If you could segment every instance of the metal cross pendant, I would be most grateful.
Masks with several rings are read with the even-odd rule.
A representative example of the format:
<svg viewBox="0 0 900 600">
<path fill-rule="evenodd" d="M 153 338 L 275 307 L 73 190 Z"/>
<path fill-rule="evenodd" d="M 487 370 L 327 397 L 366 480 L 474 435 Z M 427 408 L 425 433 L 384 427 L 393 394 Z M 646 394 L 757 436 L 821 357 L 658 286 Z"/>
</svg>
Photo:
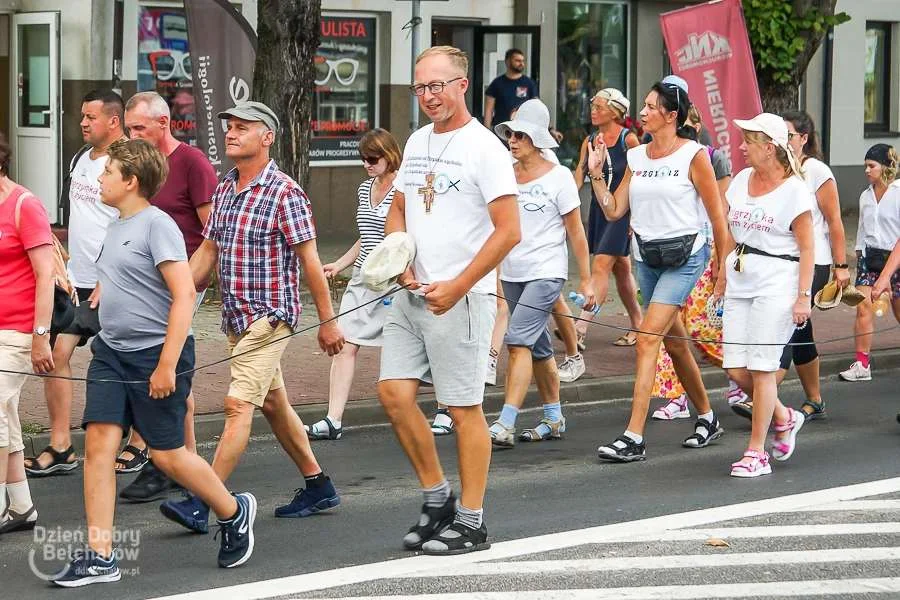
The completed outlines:
<svg viewBox="0 0 900 600">
<path fill-rule="evenodd" d="M 433 173 L 429 173 L 425 174 L 426 186 L 418 188 L 418 194 L 422 195 L 426 214 L 430 214 L 435 192 L 434 186 L 435 174 Z"/>
</svg>

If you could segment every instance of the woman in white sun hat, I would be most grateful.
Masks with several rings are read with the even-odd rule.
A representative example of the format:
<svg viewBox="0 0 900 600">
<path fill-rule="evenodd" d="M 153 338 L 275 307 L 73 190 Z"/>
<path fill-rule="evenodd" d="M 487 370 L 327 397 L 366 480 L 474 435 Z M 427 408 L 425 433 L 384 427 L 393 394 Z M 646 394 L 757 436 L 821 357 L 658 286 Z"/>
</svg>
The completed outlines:
<svg viewBox="0 0 900 600">
<path fill-rule="evenodd" d="M 736 244 L 729 243 L 714 294 L 724 298 L 723 331 L 724 349 L 723 366 L 733 380 L 753 397 L 752 428 L 748 447 L 739 461 L 732 464 L 731 476 L 747 478 L 771 473 L 769 457 L 764 448 L 770 425 L 774 422 L 775 434 L 771 447 L 772 457 L 780 461 L 787 460 L 794 452 L 797 434 L 804 422 L 804 413 L 783 406 L 778 397 L 776 378 L 783 349 L 797 327 L 806 325 L 810 315 L 814 259 L 813 196 L 802 177 L 800 167 L 788 142 L 788 128 L 781 116 L 764 112 L 751 120 L 734 120 L 744 135 L 740 149 L 749 167 L 735 176 L 726 194 L 730 229 Z"/>
<path fill-rule="evenodd" d="M 505 341 L 510 354 L 506 377 L 506 400 L 500 415 L 489 429 L 494 446 L 512 447 L 516 441 L 538 441 L 561 437 L 566 429 L 559 400 L 559 378 L 548 327 L 549 312 L 558 298 L 568 275 L 567 237 L 575 250 L 580 273 L 579 292 L 585 296 L 588 310 L 595 304 L 590 274 L 588 246 L 580 216 L 580 198 L 569 170 L 546 159 L 540 151 L 558 146 L 548 129 L 550 119 L 547 107 L 537 98 L 521 104 L 514 119 L 495 126 L 495 133 L 508 141 L 519 191 L 518 202 L 522 235 L 520 243 L 511 250 L 501 265 L 500 278 L 510 315 Z M 515 421 L 534 375 L 543 405 L 543 419 L 532 429 L 526 429 L 516 438 Z"/>
</svg>

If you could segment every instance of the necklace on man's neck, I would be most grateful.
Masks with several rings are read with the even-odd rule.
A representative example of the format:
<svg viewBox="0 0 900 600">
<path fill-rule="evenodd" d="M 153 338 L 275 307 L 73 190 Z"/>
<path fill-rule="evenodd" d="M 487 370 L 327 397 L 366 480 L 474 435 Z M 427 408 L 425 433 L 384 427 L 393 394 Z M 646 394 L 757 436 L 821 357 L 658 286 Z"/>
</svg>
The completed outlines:
<svg viewBox="0 0 900 600">
<path fill-rule="evenodd" d="M 430 215 L 432 205 L 434 200 L 435 190 L 434 185 L 435 177 L 434 168 L 456 136 L 473 119 L 471 119 L 457 129 L 456 129 L 437 157 L 432 162 L 430 150 L 431 139 L 434 129 L 430 130 L 428 135 L 426 152 L 427 156 L 427 168 L 425 178 L 426 185 L 417 189 L 417 193 L 423 196 L 423 202 L 425 206 L 425 213 Z"/>
</svg>

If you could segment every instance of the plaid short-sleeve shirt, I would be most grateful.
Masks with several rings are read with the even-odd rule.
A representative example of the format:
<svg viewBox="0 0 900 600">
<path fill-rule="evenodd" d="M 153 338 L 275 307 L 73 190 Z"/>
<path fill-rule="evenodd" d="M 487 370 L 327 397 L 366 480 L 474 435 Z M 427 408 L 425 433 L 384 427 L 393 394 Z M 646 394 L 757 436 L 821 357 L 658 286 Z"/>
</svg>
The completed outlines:
<svg viewBox="0 0 900 600">
<path fill-rule="evenodd" d="M 280 170 L 273 159 L 242 191 L 236 191 L 238 169 L 232 169 L 217 187 L 213 197 L 213 210 L 202 235 L 218 244 L 218 271 L 223 303 L 222 314 L 223 318 L 222 331 L 241 335 L 255 320 L 266 317 L 272 322 L 283 321 L 293 329 L 298 326 L 301 309 L 299 286 L 300 278 L 300 262 L 291 246 L 317 237 L 309 198 L 296 182 Z"/>
</svg>

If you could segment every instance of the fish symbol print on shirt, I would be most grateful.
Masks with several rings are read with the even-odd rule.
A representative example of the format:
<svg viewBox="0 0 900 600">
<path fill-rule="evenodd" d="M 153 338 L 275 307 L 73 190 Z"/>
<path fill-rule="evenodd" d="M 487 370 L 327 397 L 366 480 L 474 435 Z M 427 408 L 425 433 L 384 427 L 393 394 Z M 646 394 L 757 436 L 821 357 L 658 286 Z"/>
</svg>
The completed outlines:
<svg viewBox="0 0 900 600">
<path fill-rule="evenodd" d="M 544 209 L 546 205 L 546 196 L 541 185 L 537 184 L 518 196 L 518 201 L 522 206 L 523 209 L 529 212 L 539 212 L 544 213 Z"/>
</svg>

